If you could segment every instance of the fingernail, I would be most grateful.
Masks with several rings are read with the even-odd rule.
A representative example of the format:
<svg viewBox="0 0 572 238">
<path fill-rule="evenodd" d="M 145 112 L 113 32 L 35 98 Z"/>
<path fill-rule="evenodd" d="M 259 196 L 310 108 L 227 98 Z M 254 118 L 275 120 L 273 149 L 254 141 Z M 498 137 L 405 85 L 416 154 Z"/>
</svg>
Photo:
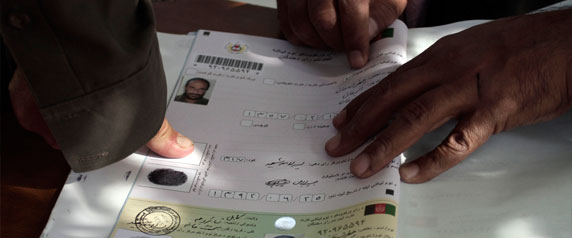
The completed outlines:
<svg viewBox="0 0 572 238">
<path fill-rule="evenodd" d="M 186 149 L 191 147 L 192 145 L 193 147 L 193 142 L 188 138 L 180 134 L 177 137 L 177 145 L 181 148 Z"/>
<path fill-rule="evenodd" d="M 349 59 L 351 67 L 355 68 L 359 68 L 363 66 L 365 62 L 364 61 L 363 56 L 361 52 L 357 50 L 353 50 L 355 51 L 351 51 L 349 55 Z"/>
<path fill-rule="evenodd" d="M 338 134 L 326 142 L 326 146 L 325 146 L 327 151 L 334 151 L 339 145 L 341 141 L 341 134 L 338 133 Z"/>
<path fill-rule="evenodd" d="M 346 119 L 347 113 L 346 109 L 343 110 L 335 116 L 333 120 L 333 124 L 337 126 L 342 124 L 344 123 Z"/>
<path fill-rule="evenodd" d="M 379 27 L 377 23 L 373 18 L 369 18 L 369 20 L 368 31 L 370 40 L 374 38 L 378 33 L 379 31 Z"/>
<path fill-rule="evenodd" d="M 368 155 L 366 154 L 361 154 L 355 159 L 354 164 L 355 164 L 354 169 L 356 175 L 360 176 L 362 175 L 369 169 L 370 165 L 370 159 Z"/>
<path fill-rule="evenodd" d="M 402 178 L 407 179 L 413 178 L 414 177 L 418 174 L 419 170 L 419 166 L 415 163 L 411 163 L 409 164 L 408 164 L 401 166 L 400 170 L 400 174 Z"/>
</svg>

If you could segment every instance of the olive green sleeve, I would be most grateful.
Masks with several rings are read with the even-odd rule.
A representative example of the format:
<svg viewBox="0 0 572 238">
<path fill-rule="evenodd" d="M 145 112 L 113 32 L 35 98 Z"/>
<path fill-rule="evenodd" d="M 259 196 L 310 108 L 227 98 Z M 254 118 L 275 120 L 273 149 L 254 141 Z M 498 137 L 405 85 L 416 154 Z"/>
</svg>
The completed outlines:
<svg viewBox="0 0 572 238">
<path fill-rule="evenodd" d="M 29 0 L 2 0 L 2 35 L 18 66 L 23 70 L 36 97 L 43 116 L 72 169 L 79 172 L 100 168 L 128 156 L 151 139 L 162 124 L 166 107 L 166 84 L 156 34 L 152 6 L 149 1 L 85 0 L 72 1 L 56 0 L 37 1 Z"/>
</svg>

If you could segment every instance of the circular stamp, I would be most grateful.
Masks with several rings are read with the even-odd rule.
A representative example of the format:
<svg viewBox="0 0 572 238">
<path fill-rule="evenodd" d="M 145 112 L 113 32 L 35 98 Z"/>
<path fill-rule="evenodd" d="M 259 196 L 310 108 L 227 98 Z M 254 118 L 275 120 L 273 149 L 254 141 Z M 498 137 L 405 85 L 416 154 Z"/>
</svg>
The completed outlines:
<svg viewBox="0 0 572 238">
<path fill-rule="evenodd" d="M 139 213 L 137 215 L 134 223 L 139 231 L 149 235 L 165 235 L 170 233 L 176 230 L 180 224 L 181 220 L 179 214 L 174 210 L 168 207 L 162 206 L 151 206 L 153 207 L 148 207 Z"/>
</svg>

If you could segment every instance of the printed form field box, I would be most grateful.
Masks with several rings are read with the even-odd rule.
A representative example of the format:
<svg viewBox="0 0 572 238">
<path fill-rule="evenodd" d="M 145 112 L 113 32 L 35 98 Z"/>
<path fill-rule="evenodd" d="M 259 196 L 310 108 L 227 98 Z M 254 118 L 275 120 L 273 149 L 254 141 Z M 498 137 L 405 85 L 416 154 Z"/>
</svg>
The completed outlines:
<svg viewBox="0 0 572 238">
<path fill-rule="evenodd" d="M 298 130 L 304 130 L 305 128 L 305 123 L 294 123 L 293 128 L 293 129 Z"/>
<path fill-rule="evenodd" d="M 318 120 L 318 115 L 306 115 L 306 119 L 307 121 L 311 121 Z"/>
<path fill-rule="evenodd" d="M 244 117 L 255 117 L 256 113 L 255 115 L 255 111 L 249 110 L 245 110 L 243 114 Z"/>
<path fill-rule="evenodd" d="M 306 195 L 300 195 L 299 203 L 300 202 L 302 203 L 307 202 L 312 202 L 312 195 L 304 194 Z"/>
<path fill-rule="evenodd" d="M 220 198 L 222 194 L 222 190 L 211 189 L 210 191 L 209 189 L 209 197 L 213 197 Z"/>
<path fill-rule="evenodd" d="M 335 116 L 337 114 L 333 113 L 328 113 L 323 115 L 323 120 L 332 120 Z"/>
<path fill-rule="evenodd" d="M 229 199 L 233 199 L 234 197 L 234 193 L 236 192 L 232 191 L 223 191 L 222 196 L 224 198 Z"/>
<path fill-rule="evenodd" d="M 295 115 L 294 119 L 297 120 L 302 121 L 306 120 L 306 115 L 304 114 L 299 114 Z"/>
<path fill-rule="evenodd" d="M 240 125 L 243 127 L 251 127 L 253 125 L 253 121 L 251 120 L 241 120 Z"/>
<path fill-rule="evenodd" d="M 228 156 L 224 155 L 220 157 L 221 161 L 232 162 L 244 162 L 246 161 L 246 157 L 230 156 Z"/>
<path fill-rule="evenodd" d="M 278 202 L 279 200 L 279 196 L 281 195 L 277 194 L 268 194 L 266 198 L 267 201 L 274 202 Z"/>
<path fill-rule="evenodd" d="M 258 200 L 259 198 L 259 193 L 250 192 L 248 193 L 247 194 L 246 199 L 249 200 Z"/>
<path fill-rule="evenodd" d="M 234 200 L 235 199 L 243 200 L 247 198 L 246 197 L 247 193 L 245 192 L 235 192 L 234 196 Z"/>
<path fill-rule="evenodd" d="M 286 194 L 281 194 L 279 197 L 279 202 L 291 202 L 292 200 L 292 195 Z"/>
<path fill-rule="evenodd" d="M 312 202 L 317 202 L 324 201 L 325 199 L 325 194 L 316 194 L 312 196 Z"/>
</svg>

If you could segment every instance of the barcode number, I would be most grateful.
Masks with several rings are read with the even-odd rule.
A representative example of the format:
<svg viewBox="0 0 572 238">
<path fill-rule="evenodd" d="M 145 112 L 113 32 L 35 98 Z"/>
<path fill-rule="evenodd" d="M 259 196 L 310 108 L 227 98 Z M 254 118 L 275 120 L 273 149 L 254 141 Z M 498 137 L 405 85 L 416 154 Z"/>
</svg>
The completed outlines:
<svg viewBox="0 0 572 238">
<path fill-rule="evenodd" d="M 195 62 L 199 63 L 212 64 L 217 65 L 237 68 L 244 69 L 248 69 L 252 70 L 261 71 L 263 65 L 264 64 L 255 62 L 235 59 L 220 57 L 205 55 L 198 55 Z"/>
</svg>

